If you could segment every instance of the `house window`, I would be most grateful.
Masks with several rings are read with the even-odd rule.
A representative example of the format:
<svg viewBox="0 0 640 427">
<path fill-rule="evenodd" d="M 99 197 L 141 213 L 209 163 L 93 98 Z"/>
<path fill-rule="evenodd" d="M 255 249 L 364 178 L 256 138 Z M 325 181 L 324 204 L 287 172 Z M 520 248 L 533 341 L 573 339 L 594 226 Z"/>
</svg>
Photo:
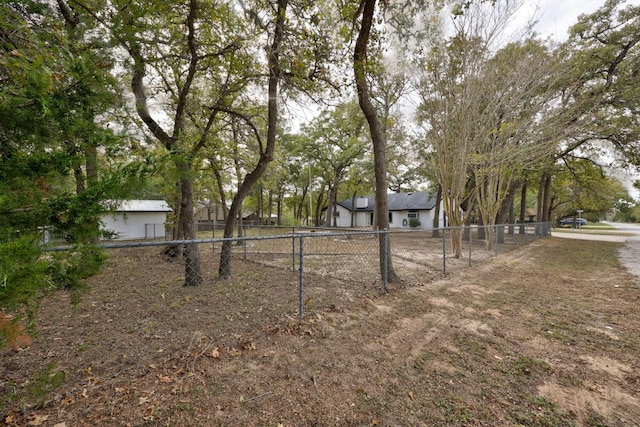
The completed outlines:
<svg viewBox="0 0 640 427">
<path fill-rule="evenodd" d="M 393 223 L 393 214 L 394 213 L 390 212 L 388 214 L 388 219 L 389 223 Z"/>
<path fill-rule="evenodd" d="M 417 211 L 409 211 L 408 216 L 409 219 L 418 219 L 419 217 L 419 212 Z"/>
</svg>

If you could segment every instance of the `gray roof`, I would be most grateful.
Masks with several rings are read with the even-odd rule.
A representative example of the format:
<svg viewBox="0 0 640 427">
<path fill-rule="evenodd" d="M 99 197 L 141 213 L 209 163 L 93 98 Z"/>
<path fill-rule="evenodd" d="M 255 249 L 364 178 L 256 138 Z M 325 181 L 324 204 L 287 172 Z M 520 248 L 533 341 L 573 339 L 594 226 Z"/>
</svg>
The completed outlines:
<svg viewBox="0 0 640 427">
<path fill-rule="evenodd" d="M 408 193 L 400 193 L 388 194 L 388 207 L 389 211 L 418 210 L 430 210 L 434 208 L 436 203 L 436 193 L 422 192 L 410 192 Z M 368 202 L 367 207 L 354 209 L 357 211 L 373 211 L 375 207 L 375 199 L 371 196 L 366 196 Z M 349 211 L 353 210 L 352 205 L 352 198 L 337 203 Z"/>
</svg>

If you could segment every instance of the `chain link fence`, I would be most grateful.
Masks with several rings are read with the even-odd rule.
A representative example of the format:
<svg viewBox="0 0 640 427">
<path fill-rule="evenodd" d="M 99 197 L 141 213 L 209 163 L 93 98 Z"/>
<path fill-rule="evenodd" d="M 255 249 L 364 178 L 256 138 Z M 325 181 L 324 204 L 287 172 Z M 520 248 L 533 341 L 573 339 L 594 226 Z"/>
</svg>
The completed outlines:
<svg viewBox="0 0 640 427">
<path fill-rule="evenodd" d="M 162 247 L 160 252 L 165 260 L 177 260 L 170 268 L 184 268 L 185 284 L 194 278 L 185 276 L 193 274 L 215 276 L 224 242 L 230 243 L 230 261 L 232 265 L 237 261 L 257 263 L 276 271 L 287 271 L 296 275 L 298 284 L 298 314 L 302 320 L 304 313 L 305 276 L 321 282 L 338 281 L 354 287 L 388 290 L 388 278 L 393 273 L 405 284 L 421 284 L 458 270 L 480 263 L 528 244 L 539 238 L 550 235 L 551 227 L 549 223 L 527 223 L 490 226 L 476 226 L 453 228 L 380 231 L 293 227 L 259 226 L 244 226 L 239 229 L 241 236 L 225 239 L 212 234 L 208 237 L 201 233 L 210 233 L 211 229 L 201 232 L 197 240 L 164 241 L 152 240 L 117 242 L 105 242 L 101 246 L 109 250 Z M 199 269 L 195 271 L 187 256 L 196 247 L 199 258 Z M 151 264 L 139 267 L 152 270 L 164 261 L 155 256 L 148 259 Z M 459 256 L 456 256 L 451 237 L 457 231 L 460 235 Z M 45 250 L 68 250 L 68 246 L 47 246 Z M 159 232 L 152 237 L 164 238 L 164 233 Z"/>
</svg>

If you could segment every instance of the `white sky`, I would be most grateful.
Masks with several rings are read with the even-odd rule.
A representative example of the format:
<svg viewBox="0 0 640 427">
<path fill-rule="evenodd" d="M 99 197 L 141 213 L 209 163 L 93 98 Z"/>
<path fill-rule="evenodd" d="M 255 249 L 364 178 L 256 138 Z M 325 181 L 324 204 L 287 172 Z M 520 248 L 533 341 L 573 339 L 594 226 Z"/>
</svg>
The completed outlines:
<svg viewBox="0 0 640 427">
<path fill-rule="evenodd" d="M 539 9 L 538 14 L 540 18 L 537 26 L 535 27 L 536 31 L 559 42 L 566 40 L 568 30 L 572 25 L 576 23 L 579 15 L 592 13 L 604 4 L 606 0 L 529 0 L 523 12 L 531 16 L 534 12 L 537 4 Z M 627 0 L 624 4 L 640 4 L 640 0 Z"/>
</svg>

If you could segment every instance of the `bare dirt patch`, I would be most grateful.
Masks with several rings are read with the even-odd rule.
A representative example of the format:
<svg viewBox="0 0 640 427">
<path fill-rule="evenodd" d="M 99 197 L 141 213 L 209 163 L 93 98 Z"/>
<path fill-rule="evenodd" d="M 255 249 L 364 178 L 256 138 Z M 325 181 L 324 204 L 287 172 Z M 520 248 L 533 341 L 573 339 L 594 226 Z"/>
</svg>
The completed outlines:
<svg viewBox="0 0 640 427">
<path fill-rule="evenodd" d="M 38 314 L 39 326 L 31 347 L 19 351 L 7 350 L 0 355 L 0 417 L 8 425 L 79 426 L 109 425 L 322 426 L 634 426 L 640 419 L 640 311 L 640 288 L 621 266 L 616 257 L 620 244 L 548 238 L 516 251 L 462 268 L 444 277 L 433 267 L 431 275 L 420 274 L 416 266 L 388 294 L 380 291 L 380 283 L 335 278 L 330 273 L 305 276 L 306 321 L 297 322 L 297 272 L 279 266 L 234 259 L 234 279 L 225 281 L 216 280 L 217 259 L 204 250 L 205 286 L 184 288 L 180 264 L 161 261 L 158 248 L 114 251 L 104 272 L 90 280 L 91 287 L 74 306 L 70 294 L 56 291 L 45 299 Z"/>
</svg>

